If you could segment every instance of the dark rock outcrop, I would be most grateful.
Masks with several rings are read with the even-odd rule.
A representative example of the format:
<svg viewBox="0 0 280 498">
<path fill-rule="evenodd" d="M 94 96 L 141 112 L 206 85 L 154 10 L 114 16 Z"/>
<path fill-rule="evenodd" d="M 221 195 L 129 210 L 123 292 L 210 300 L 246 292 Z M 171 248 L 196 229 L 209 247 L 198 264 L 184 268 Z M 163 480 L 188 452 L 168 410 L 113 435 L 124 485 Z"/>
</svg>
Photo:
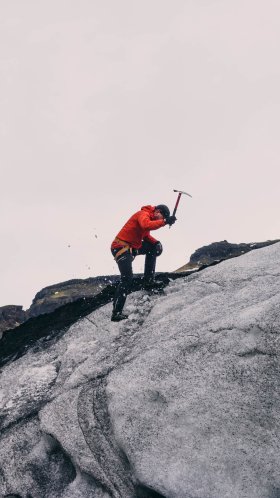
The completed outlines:
<svg viewBox="0 0 280 498">
<path fill-rule="evenodd" d="M 1 338 L 3 331 L 15 328 L 16 327 L 22 323 L 27 319 L 26 313 L 27 312 L 23 311 L 22 306 L 12 305 L 5 305 L 7 306 L 0 307 L 0 338 Z"/>
<path fill-rule="evenodd" d="M 95 297 L 98 294 L 108 285 L 112 284 L 118 280 L 120 276 L 114 275 L 112 276 L 101 276 L 85 279 L 74 279 L 49 286 L 44 288 L 36 294 L 29 309 L 24 311 L 20 305 L 9 305 L 0 307 L 0 340 L 3 332 L 17 327 L 31 318 L 50 313 L 66 304 L 74 302 L 79 299 Z"/>
<path fill-rule="evenodd" d="M 52 312 L 57 308 L 65 304 L 76 301 L 77 299 L 91 297 L 95 296 L 103 290 L 107 285 L 115 282 L 119 278 L 116 274 L 112 276 L 101 276 L 85 279 L 75 279 L 52 285 L 44 288 L 39 292 L 35 296 L 30 307 L 27 312 L 29 318 Z"/>
<path fill-rule="evenodd" d="M 279 238 L 275 240 L 256 243 L 239 243 L 241 244 L 230 243 L 226 240 L 218 242 L 215 242 L 209 245 L 202 247 L 198 249 L 191 255 L 190 260 L 187 264 L 174 271 L 177 273 L 200 268 L 203 266 L 213 264 L 213 263 L 239 256 L 255 249 L 259 249 L 279 242 Z"/>
</svg>

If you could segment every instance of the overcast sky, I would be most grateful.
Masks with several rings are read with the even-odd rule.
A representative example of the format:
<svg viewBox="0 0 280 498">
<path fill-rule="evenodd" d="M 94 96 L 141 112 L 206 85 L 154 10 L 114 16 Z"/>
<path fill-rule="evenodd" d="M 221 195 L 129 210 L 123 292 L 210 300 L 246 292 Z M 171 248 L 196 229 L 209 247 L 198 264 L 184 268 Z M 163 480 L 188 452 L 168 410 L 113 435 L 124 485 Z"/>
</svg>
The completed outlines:
<svg viewBox="0 0 280 498">
<path fill-rule="evenodd" d="M 0 305 L 17 304 L 29 307 L 36 292 L 46 286 L 71 279 L 119 273 L 110 252 L 111 241 L 129 216 L 143 205 L 164 203 L 173 208 L 176 198 L 173 188 L 191 192 L 193 199 L 184 196 L 178 209 L 177 222 L 170 230 L 166 227 L 152 234 L 164 244 L 164 252 L 158 261 L 157 270 L 171 271 L 185 264 L 194 250 L 209 243 L 226 239 L 233 243 L 262 241 L 279 237 L 280 122 L 280 0 L 50 0 L 2 0 L 0 4 L 0 74 L 1 254 L 0 263 L 1 286 Z M 144 259 L 140 257 L 134 261 L 134 271 L 142 271 Z"/>
</svg>

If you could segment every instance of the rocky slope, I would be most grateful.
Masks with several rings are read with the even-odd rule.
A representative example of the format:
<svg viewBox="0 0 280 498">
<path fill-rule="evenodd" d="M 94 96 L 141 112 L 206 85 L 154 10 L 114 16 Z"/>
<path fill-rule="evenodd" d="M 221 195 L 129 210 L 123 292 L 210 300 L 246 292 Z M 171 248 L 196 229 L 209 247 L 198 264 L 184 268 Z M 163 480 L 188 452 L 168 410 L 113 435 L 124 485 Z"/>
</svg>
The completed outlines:
<svg viewBox="0 0 280 498">
<path fill-rule="evenodd" d="M 84 279 L 75 279 L 49 286 L 44 288 L 36 294 L 29 309 L 23 312 L 22 306 L 11 305 L 0 307 L 0 339 L 4 330 L 12 329 L 32 317 L 51 312 L 67 303 L 75 302 L 79 298 L 90 298 L 97 295 L 108 285 L 113 284 L 119 279 L 119 275 L 110 275 Z M 279 242 L 277 240 L 258 243 L 242 244 L 233 244 L 226 241 L 216 242 L 198 249 L 191 255 L 189 263 L 179 268 L 175 273 L 182 273 L 196 270 L 228 258 L 239 256 L 254 249 L 261 248 Z"/>
<path fill-rule="evenodd" d="M 25 311 L 22 310 L 22 306 L 11 305 L 0 307 L 0 339 L 4 330 L 13 329 L 30 318 L 38 316 L 42 314 L 49 313 L 67 303 L 71 303 L 81 298 L 85 298 L 94 296 L 101 292 L 107 286 L 116 281 L 119 277 L 115 275 L 111 276 L 101 276 L 85 279 L 75 279 L 60 283 L 55 284 L 44 288 L 36 294 L 29 309 Z"/>
<path fill-rule="evenodd" d="M 219 262 L 233 257 L 237 257 L 242 255 L 252 250 L 262 248 L 279 242 L 278 238 L 277 240 L 268 241 L 257 243 L 239 243 L 241 244 L 230 243 L 226 240 L 218 242 L 215 242 L 209 245 L 201 247 L 194 252 L 191 256 L 189 262 L 178 269 L 174 272 L 186 272 L 186 271 L 200 268 L 203 266 L 207 266 L 215 262 Z"/>
<path fill-rule="evenodd" d="M 53 326 L 49 320 L 44 334 L 25 344 L 18 356 L 3 355 L 1 343 L 2 369 L 0 379 L 0 497 L 13 496 L 39 498 L 137 498 L 277 498 L 280 494 L 279 462 L 280 458 L 280 378 L 279 355 L 280 313 L 280 243 L 229 260 L 169 283 L 163 296 L 148 296 L 139 290 L 128 297 L 129 320 L 119 323 L 110 323 L 111 303 L 90 312 L 88 299 L 64 305 L 67 312 L 58 319 L 58 310 L 44 317 L 53 317 Z M 69 327 L 69 310 L 76 310 L 76 321 Z M 42 317 L 31 319 L 29 326 L 36 324 Z"/>
</svg>

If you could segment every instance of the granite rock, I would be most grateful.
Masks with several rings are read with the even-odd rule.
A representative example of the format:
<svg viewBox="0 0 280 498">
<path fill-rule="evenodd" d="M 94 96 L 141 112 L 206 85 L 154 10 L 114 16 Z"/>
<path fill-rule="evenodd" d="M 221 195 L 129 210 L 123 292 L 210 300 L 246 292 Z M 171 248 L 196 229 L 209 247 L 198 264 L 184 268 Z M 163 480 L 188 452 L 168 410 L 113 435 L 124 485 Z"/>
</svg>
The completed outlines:
<svg viewBox="0 0 280 498">
<path fill-rule="evenodd" d="M 223 262 L 170 282 L 162 296 L 152 296 L 138 290 L 129 296 L 127 301 L 128 321 L 117 323 L 110 322 L 112 305 L 108 303 L 85 316 L 81 314 L 69 328 L 65 321 L 62 335 L 54 326 L 54 333 L 29 345 L 20 356 L 3 363 L 0 375 L 0 495 L 40 498 L 277 498 L 280 491 L 279 463 L 280 457 L 280 371 L 279 367 L 280 295 L 280 243 Z"/>
</svg>

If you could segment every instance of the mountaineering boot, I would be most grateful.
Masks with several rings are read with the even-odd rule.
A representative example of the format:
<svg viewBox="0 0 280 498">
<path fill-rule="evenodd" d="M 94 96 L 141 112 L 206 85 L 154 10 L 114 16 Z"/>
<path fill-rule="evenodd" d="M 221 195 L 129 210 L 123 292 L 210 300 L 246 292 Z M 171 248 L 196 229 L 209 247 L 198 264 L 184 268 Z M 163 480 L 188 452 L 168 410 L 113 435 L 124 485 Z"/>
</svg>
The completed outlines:
<svg viewBox="0 0 280 498">
<path fill-rule="evenodd" d="M 111 318 L 111 321 L 115 321 L 116 322 L 127 319 L 128 317 L 128 315 L 124 314 L 121 312 L 119 312 L 113 311 Z"/>
</svg>

